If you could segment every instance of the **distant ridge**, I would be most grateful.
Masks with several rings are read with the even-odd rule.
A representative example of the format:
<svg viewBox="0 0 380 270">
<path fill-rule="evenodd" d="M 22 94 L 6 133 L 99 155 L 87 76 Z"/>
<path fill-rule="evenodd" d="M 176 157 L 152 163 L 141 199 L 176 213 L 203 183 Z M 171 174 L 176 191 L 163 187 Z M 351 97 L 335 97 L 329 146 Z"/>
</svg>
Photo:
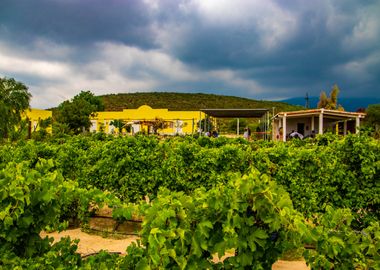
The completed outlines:
<svg viewBox="0 0 380 270">
<path fill-rule="evenodd" d="M 120 111 L 124 109 L 134 109 L 146 104 L 154 108 L 167 108 L 170 110 L 198 110 L 208 108 L 266 108 L 272 110 L 274 107 L 276 112 L 283 111 L 299 110 L 303 108 L 302 106 L 291 105 L 283 102 L 266 101 L 262 100 L 256 100 L 232 96 L 217 95 L 213 94 L 193 93 L 154 92 L 141 92 L 139 93 L 128 93 L 104 95 L 100 96 L 104 103 L 106 111 Z"/>
<path fill-rule="evenodd" d="M 375 104 L 379 104 L 380 102 L 380 98 L 375 98 L 366 97 L 362 98 L 338 98 L 338 104 L 342 105 L 345 110 L 346 111 L 350 111 L 354 112 L 358 110 L 360 108 L 366 108 L 369 106 L 367 105 Z M 304 97 L 297 97 L 293 98 L 287 99 L 280 101 L 295 105 L 299 105 L 304 106 L 306 105 L 306 101 Z M 309 102 L 310 108 L 316 108 L 319 100 L 319 97 L 309 97 Z"/>
</svg>

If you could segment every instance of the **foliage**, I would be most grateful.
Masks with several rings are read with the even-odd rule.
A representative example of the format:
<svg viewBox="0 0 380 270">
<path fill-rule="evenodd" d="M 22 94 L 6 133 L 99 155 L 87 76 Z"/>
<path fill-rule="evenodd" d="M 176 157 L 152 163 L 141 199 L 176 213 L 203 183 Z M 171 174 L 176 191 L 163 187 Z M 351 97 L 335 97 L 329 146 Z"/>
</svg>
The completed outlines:
<svg viewBox="0 0 380 270">
<path fill-rule="evenodd" d="M 32 163 L 24 161 L 18 164 L 10 163 L 0 171 L 0 268 L 13 269 L 38 269 L 42 267 L 45 269 L 70 268 L 87 265 L 76 252 L 78 241 L 72 241 L 68 239 L 64 239 L 52 245 L 53 238 L 42 238 L 39 233 L 44 229 L 65 229 L 71 218 L 80 218 L 83 222 L 90 213 L 89 206 L 107 204 L 120 204 L 119 200 L 111 194 L 97 190 L 80 189 L 76 183 L 65 180 L 59 172 L 55 170 L 54 162 L 50 160 L 40 160 L 31 168 Z M 96 261 L 90 259 L 90 265 L 95 265 Z"/>
<path fill-rule="evenodd" d="M 380 227 L 378 222 L 373 223 L 368 227 L 361 231 L 356 231 L 351 229 L 350 225 L 353 220 L 353 217 L 348 209 L 335 209 L 328 207 L 326 213 L 314 221 L 318 224 L 311 229 L 309 237 L 310 242 L 315 246 L 315 249 L 305 250 L 305 258 L 311 269 L 379 269 L 380 265 Z"/>
<path fill-rule="evenodd" d="M 12 129 L 9 130 L 9 137 L 10 141 L 14 141 L 23 140 L 27 139 L 29 134 L 30 123 L 28 119 L 28 118 L 24 119 L 21 119 L 21 120 L 18 125 Z"/>
<path fill-rule="evenodd" d="M 338 98 L 337 98 L 340 91 L 337 85 L 335 84 L 332 88 L 332 89 L 330 93 L 330 104 L 328 104 L 332 107 L 329 109 L 336 109 L 337 107 L 338 102 Z"/>
<path fill-rule="evenodd" d="M 338 86 L 335 84 L 332 88 L 330 93 L 330 97 L 327 97 L 326 92 L 324 91 L 321 92 L 320 99 L 318 103 L 318 108 L 323 108 L 333 110 L 339 110 L 344 111 L 344 108 L 340 105 L 338 103 L 338 95 L 340 91 Z"/>
<path fill-rule="evenodd" d="M 83 130 L 88 130 L 91 125 L 90 116 L 94 116 L 95 111 L 100 111 L 104 109 L 101 99 L 95 96 L 89 91 L 82 91 L 71 100 L 65 101 L 60 104 L 56 112 L 55 118 L 58 123 L 66 125 L 69 130 L 76 134 L 83 132 Z"/>
<path fill-rule="evenodd" d="M 295 208 L 308 216 L 318 212 L 324 212 L 327 205 L 332 205 L 337 208 L 349 208 L 354 212 L 355 220 L 351 225 L 359 229 L 367 226 L 371 220 L 380 220 L 379 204 L 380 184 L 378 180 L 380 176 L 380 155 L 380 142 L 369 137 L 350 135 L 341 140 L 328 135 L 318 136 L 316 140 L 310 144 L 303 140 L 304 146 L 300 146 L 297 141 L 260 149 L 256 153 L 254 162 L 260 171 L 266 172 L 270 175 L 279 183 L 285 186 L 293 201 Z"/>
<path fill-rule="evenodd" d="M 380 104 L 376 104 L 372 105 L 369 105 L 366 111 L 367 114 L 365 119 L 366 125 L 367 126 L 374 128 L 374 129 L 377 133 L 380 129 Z"/>
<path fill-rule="evenodd" d="M 10 132 L 16 128 L 20 123 L 22 119 L 21 114 L 29 108 L 29 104 L 31 96 L 32 95 L 28 92 L 28 88 L 22 83 L 17 81 L 12 78 L 9 79 L 5 78 L 0 78 L 0 116 L 1 114 L 0 123 L 0 138 L 8 138 Z"/>
<path fill-rule="evenodd" d="M 296 209 L 309 217 L 316 213 L 323 213 L 329 203 L 337 208 L 351 208 L 355 219 L 352 225 L 358 229 L 365 228 L 371 221 L 379 219 L 380 167 L 380 142 L 364 135 L 349 135 L 343 139 L 331 134 L 320 136 L 313 140 L 292 141 L 287 143 L 258 141 L 248 142 L 242 139 L 210 138 L 203 136 L 197 139 L 189 137 L 180 137 L 161 140 L 154 136 L 120 137 L 107 136 L 103 134 L 93 134 L 89 136 L 61 137 L 45 143 L 40 143 L 31 141 L 14 146 L 8 145 L 0 146 L 0 168 L 4 168 L 7 163 L 28 161 L 32 169 L 40 158 L 53 159 L 64 177 L 75 181 L 83 188 L 94 187 L 112 192 L 121 199 L 132 202 L 139 201 L 147 195 L 152 199 L 156 197 L 159 187 L 166 187 L 173 191 L 182 191 L 190 194 L 195 188 L 202 187 L 209 189 L 221 183 L 227 183 L 233 173 L 247 173 L 253 166 L 263 173 L 270 175 L 273 180 L 284 186 L 289 193 Z"/>
<path fill-rule="evenodd" d="M 300 244 L 296 227 L 292 225 L 295 219 L 301 220 L 293 209 L 290 199 L 286 192 L 265 176 L 259 176 L 255 171 L 244 177 L 237 176 L 226 185 L 221 185 L 207 191 L 203 188 L 195 190 L 192 195 L 186 195 L 182 193 L 173 193 L 168 190 L 162 190 L 157 197 L 144 213 L 143 228 L 141 234 L 140 252 L 136 246 L 128 249 L 132 254 L 139 253 L 140 258 L 135 268 L 145 267 L 152 269 L 205 269 L 209 268 L 240 269 L 248 268 L 261 269 L 269 269 L 284 251 Z M 219 263 L 212 263 L 212 254 L 216 254 L 220 258 L 231 250 L 235 250 L 235 255 Z"/>
<path fill-rule="evenodd" d="M 0 268 L 11 269 L 32 268 L 55 269 L 59 268 L 166 269 L 268 269 L 286 250 L 306 244 L 311 248 L 303 255 L 312 269 L 379 269 L 379 211 L 380 145 L 378 141 L 366 136 L 351 135 L 341 139 L 330 134 L 311 140 L 284 142 L 246 141 L 242 139 L 180 137 L 161 140 L 153 136 L 119 137 L 91 135 L 55 138 L 45 142 L 31 141 L 0 145 Z M 119 221 L 127 220 L 137 214 L 144 216 L 140 245 L 130 246 L 126 257 L 104 252 L 83 261 L 76 252 L 76 242 L 66 239 L 54 244 L 47 238 L 43 239 L 38 235 L 42 229 L 62 228 L 77 218 L 84 223 L 91 213 L 106 204 L 113 209 L 113 218 Z M 217 262 L 211 259 L 228 254 L 228 259 Z M 140 202 L 144 195 L 150 196 L 151 203 Z"/>
<path fill-rule="evenodd" d="M 320 108 L 324 108 L 326 107 L 328 103 L 328 99 L 327 95 L 325 91 L 322 91 L 320 95 L 320 97 L 317 107 Z"/>
<path fill-rule="evenodd" d="M 36 270 L 41 269 L 77 269 L 81 264 L 81 259 L 80 254 L 76 253 L 78 241 L 72 241 L 68 238 L 63 238 L 55 244 L 52 244 L 53 238 L 45 239 L 46 245 L 45 250 L 36 256 L 30 257 L 19 256 L 4 246 L 0 248 L 0 268 L 9 269 L 32 269 Z"/>
<path fill-rule="evenodd" d="M 50 136 L 49 132 L 47 130 L 52 124 L 52 119 L 53 118 L 49 117 L 45 119 L 39 119 L 38 123 L 35 129 L 34 131 L 33 129 L 32 138 L 35 140 L 40 140 L 40 141 L 45 139 L 49 136 Z"/>
<path fill-rule="evenodd" d="M 49 225 L 54 227 L 58 226 L 58 217 L 63 206 L 59 200 L 59 196 L 64 196 L 63 191 L 69 188 L 68 183 L 64 182 L 63 177 L 51 170 L 54 164 L 50 161 L 36 164 L 35 169 L 30 170 L 27 162 L 17 164 L 11 163 L 4 169 L 0 173 L 1 194 L 0 209 L 2 209 L 0 213 L 0 246 L 10 250 L 19 255 L 29 257 L 46 249 L 49 243 L 48 239 L 42 240 L 38 234 L 43 228 Z"/>
</svg>

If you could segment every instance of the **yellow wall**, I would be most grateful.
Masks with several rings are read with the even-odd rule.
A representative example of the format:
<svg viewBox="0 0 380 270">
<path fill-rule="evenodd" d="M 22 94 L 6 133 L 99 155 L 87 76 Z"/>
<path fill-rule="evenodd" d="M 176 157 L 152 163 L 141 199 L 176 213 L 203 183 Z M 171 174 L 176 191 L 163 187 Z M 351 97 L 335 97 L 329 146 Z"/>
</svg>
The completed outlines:
<svg viewBox="0 0 380 270">
<path fill-rule="evenodd" d="M 197 132 L 197 122 L 202 118 L 204 118 L 204 113 L 197 111 L 170 111 L 167 109 L 152 109 L 150 106 L 144 105 L 136 109 L 124 109 L 123 111 L 111 112 L 97 112 L 95 116 L 91 118 L 92 124 L 91 131 L 99 131 L 102 125 L 105 133 L 112 133 L 113 128 L 110 124 L 111 121 L 120 119 L 130 123 L 135 122 L 136 124 L 132 125 L 136 131 L 147 130 L 147 127 L 139 124 L 136 122 L 145 120 L 147 121 L 159 118 L 170 122 L 170 127 L 157 131 L 161 134 L 189 134 Z M 177 123 L 182 124 L 182 128 L 178 127 Z M 118 132 L 115 128 L 113 132 Z"/>
<path fill-rule="evenodd" d="M 43 110 L 39 109 L 30 109 L 25 112 L 26 116 L 31 122 L 32 128 L 32 132 L 37 130 L 39 129 L 38 125 L 38 121 L 41 120 L 48 119 L 46 118 L 52 117 L 52 111 Z M 51 127 L 47 128 L 48 133 L 49 132 L 51 132 Z"/>
</svg>

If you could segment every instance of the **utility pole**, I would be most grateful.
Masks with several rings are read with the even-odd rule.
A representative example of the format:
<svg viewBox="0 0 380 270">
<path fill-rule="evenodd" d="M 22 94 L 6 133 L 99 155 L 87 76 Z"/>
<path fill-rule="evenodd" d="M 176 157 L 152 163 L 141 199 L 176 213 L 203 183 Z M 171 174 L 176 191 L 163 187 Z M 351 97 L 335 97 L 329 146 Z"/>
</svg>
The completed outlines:
<svg viewBox="0 0 380 270">
<path fill-rule="evenodd" d="M 306 109 L 309 109 L 309 97 L 307 92 L 306 94 L 306 98 L 305 96 L 306 104 L 305 105 Z"/>
</svg>

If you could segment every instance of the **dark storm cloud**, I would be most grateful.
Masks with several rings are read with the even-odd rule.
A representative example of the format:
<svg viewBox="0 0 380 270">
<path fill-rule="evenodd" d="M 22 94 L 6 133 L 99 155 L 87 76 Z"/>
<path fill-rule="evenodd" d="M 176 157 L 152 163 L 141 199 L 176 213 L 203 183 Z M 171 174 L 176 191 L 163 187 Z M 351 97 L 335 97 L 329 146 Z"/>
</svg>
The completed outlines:
<svg viewBox="0 0 380 270">
<path fill-rule="evenodd" d="M 260 15 L 254 16 L 251 24 L 247 26 L 239 23 L 230 25 L 205 24 L 197 14 L 183 22 L 187 27 L 186 35 L 182 36 L 183 41 L 172 49 L 178 58 L 185 62 L 206 70 L 225 68 L 237 70 L 246 79 L 254 79 L 263 85 L 286 89 L 293 88 L 297 91 L 303 88 L 314 88 L 315 94 L 323 89 L 315 88 L 323 85 L 328 86 L 334 83 L 342 84 L 348 87 L 346 94 L 351 95 L 359 93 L 369 95 L 375 95 L 374 89 L 378 89 L 379 77 L 374 75 L 380 64 L 378 59 L 368 68 L 369 78 L 365 85 L 351 77 L 351 83 L 345 83 L 347 79 L 343 70 L 341 75 L 332 73 L 334 67 L 367 57 L 378 57 L 379 50 L 379 22 L 377 11 L 380 11 L 378 1 L 356 2 L 336 4 L 328 1 L 315 2 L 297 1 L 296 4 L 290 5 L 292 1 L 277 1 L 281 8 L 289 12 L 294 19 L 294 29 L 286 35 L 292 35 L 290 39 L 279 40 L 274 49 L 267 51 L 266 44 L 261 44 L 260 39 L 265 33 L 265 29 L 258 31 L 258 24 L 255 20 L 260 20 Z M 375 31 L 368 34 L 376 36 L 370 40 L 362 40 L 354 35 L 367 31 Z M 374 25 L 375 29 L 366 29 L 365 23 L 372 20 Z M 273 21 L 278 20 L 274 16 Z M 252 9 L 253 14 L 257 11 Z"/>
<path fill-rule="evenodd" d="M 269 1 L 249 0 L 125 0 L 33 0 L 0 0 L 0 60 L 8 62 L 0 66 L 0 75 L 15 76 L 26 79 L 45 93 L 65 88 L 91 87 L 102 91 L 172 91 L 209 92 L 260 98 L 272 98 L 302 96 L 307 92 L 311 95 L 318 95 L 321 90 L 328 90 L 335 82 L 341 87 L 341 96 L 378 96 L 380 79 L 380 0 L 358 1 L 352 0 L 342 1 L 324 0 L 318 1 L 296 0 L 292 1 L 276 0 Z M 34 65 L 34 69 L 24 71 L 21 66 Z M 69 83 L 63 83 L 71 76 Z"/>
<path fill-rule="evenodd" d="M 21 0 L 2 0 L 0 12 L 0 23 L 3 35 L 7 34 L 8 37 L 17 41 L 32 40 L 37 37 L 40 37 L 53 40 L 58 43 L 67 43 L 75 45 L 79 45 L 88 46 L 89 43 L 107 40 L 110 41 L 116 41 L 144 48 L 149 48 L 153 46 L 152 35 L 150 32 L 151 23 L 145 7 L 142 1 L 138 0 L 109 0 L 105 1 L 99 0 L 82 0 L 78 1 L 70 0 L 37 0 L 33 1 Z"/>
</svg>

